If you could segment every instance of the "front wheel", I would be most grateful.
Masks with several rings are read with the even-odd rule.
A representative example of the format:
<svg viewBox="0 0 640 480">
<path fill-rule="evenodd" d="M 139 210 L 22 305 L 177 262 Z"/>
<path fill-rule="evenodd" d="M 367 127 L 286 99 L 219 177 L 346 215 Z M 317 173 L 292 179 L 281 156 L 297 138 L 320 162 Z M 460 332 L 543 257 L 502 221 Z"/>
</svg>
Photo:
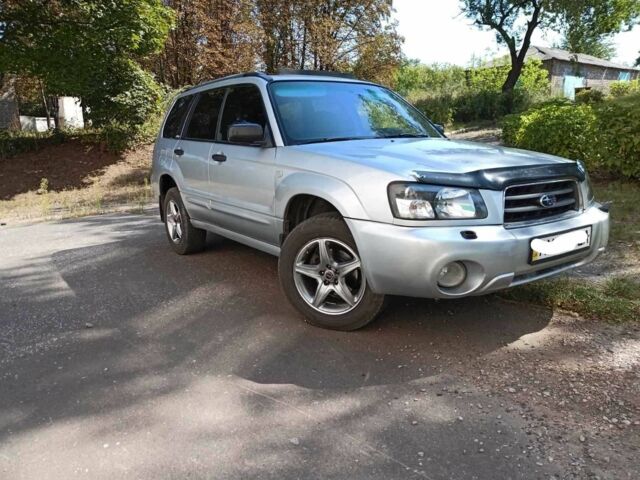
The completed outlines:
<svg viewBox="0 0 640 480">
<path fill-rule="evenodd" d="M 309 323 L 320 327 L 337 330 L 353 330 L 363 327 L 374 319 L 383 307 L 384 296 L 373 293 L 367 284 L 362 263 L 352 236 L 347 226 L 338 214 L 324 214 L 310 218 L 296 227 L 287 237 L 283 245 L 278 265 L 280 280 L 284 291 L 290 301 L 306 318 Z"/>
</svg>

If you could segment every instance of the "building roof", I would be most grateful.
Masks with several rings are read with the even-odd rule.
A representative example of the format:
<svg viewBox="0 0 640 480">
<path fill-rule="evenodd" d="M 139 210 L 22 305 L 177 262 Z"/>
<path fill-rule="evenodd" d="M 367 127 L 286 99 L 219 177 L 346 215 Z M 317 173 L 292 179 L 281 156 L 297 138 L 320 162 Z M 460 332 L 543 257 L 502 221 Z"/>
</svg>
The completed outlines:
<svg viewBox="0 0 640 480">
<path fill-rule="evenodd" d="M 555 48 L 547 47 L 531 46 L 527 54 L 527 58 L 536 58 L 542 60 L 552 60 L 552 59 L 569 62 L 576 62 L 581 64 L 585 64 L 614 69 L 632 71 L 638 71 L 639 69 L 598 58 L 590 55 L 582 54 L 577 54 L 564 50 Z"/>
</svg>

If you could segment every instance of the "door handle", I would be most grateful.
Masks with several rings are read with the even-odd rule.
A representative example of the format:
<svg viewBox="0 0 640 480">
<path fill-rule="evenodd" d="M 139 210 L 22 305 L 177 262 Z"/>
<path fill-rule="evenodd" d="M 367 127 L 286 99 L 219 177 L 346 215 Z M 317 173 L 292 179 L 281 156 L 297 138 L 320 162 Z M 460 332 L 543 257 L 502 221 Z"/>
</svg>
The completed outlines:
<svg viewBox="0 0 640 480">
<path fill-rule="evenodd" d="M 221 153 L 215 153 L 212 155 L 212 159 L 217 162 L 224 162 L 227 160 L 227 156 L 225 154 Z"/>
<path fill-rule="evenodd" d="M 176 148 L 175 150 L 174 148 L 174 154 L 178 156 L 180 156 L 184 155 L 184 150 L 180 148 Z"/>
</svg>

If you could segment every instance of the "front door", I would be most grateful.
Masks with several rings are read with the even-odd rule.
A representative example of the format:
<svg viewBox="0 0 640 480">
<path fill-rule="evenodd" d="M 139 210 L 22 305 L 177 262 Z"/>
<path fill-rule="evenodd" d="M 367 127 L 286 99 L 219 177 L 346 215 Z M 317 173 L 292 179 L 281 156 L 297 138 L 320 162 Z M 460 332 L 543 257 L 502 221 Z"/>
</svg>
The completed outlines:
<svg viewBox="0 0 640 480">
<path fill-rule="evenodd" d="M 275 172 L 275 148 L 230 143 L 228 137 L 228 127 L 234 123 L 243 122 L 256 123 L 262 125 L 268 137 L 270 136 L 267 116 L 260 90 L 254 84 L 229 87 L 220 124 L 219 143 L 215 143 L 209 167 L 210 189 L 216 225 L 240 234 L 274 245 L 278 242 L 274 214 Z"/>
<path fill-rule="evenodd" d="M 565 75 L 564 80 L 564 96 L 572 100 L 575 100 L 575 93 L 577 88 L 585 87 L 585 78 L 577 76 Z"/>
</svg>

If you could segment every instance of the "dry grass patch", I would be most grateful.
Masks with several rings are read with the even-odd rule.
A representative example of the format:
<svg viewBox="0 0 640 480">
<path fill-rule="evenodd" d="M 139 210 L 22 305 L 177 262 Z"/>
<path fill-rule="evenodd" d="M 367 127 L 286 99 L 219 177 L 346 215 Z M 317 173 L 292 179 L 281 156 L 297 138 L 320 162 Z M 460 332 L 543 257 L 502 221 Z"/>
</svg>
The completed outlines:
<svg viewBox="0 0 640 480">
<path fill-rule="evenodd" d="M 78 144 L 65 144 L 55 151 L 39 152 L 36 158 L 31 154 L 15 157 L 0 164 L 3 176 L 8 176 L 11 170 L 13 185 L 4 189 L 18 189 L 23 191 L 0 201 L 0 223 L 11 224 L 21 222 L 64 218 L 126 210 L 131 211 L 141 210 L 152 201 L 148 176 L 150 169 L 152 145 L 147 145 L 117 156 Z M 70 165 L 69 157 L 76 160 Z M 56 166 L 56 157 L 60 160 Z"/>
</svg>

